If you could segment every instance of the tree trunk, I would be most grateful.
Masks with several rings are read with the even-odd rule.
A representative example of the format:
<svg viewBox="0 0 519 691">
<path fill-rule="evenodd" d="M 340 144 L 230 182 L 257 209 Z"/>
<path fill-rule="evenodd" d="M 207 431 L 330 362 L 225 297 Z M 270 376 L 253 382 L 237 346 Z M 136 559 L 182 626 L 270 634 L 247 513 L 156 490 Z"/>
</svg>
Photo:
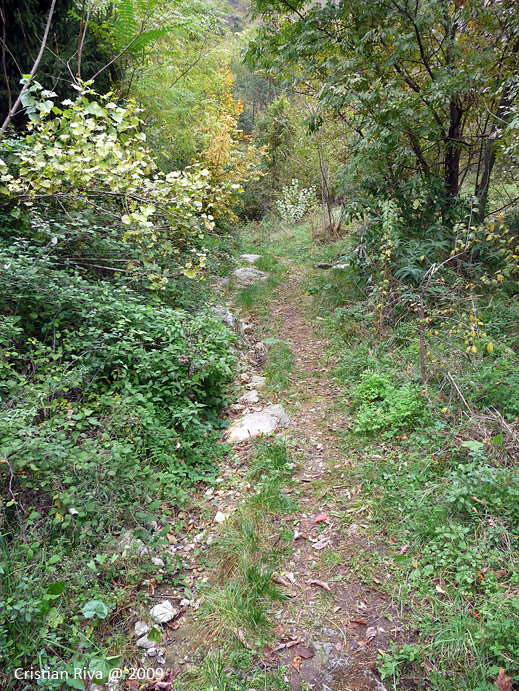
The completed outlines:
<svg viewBox="0 0 519 691">
<path fill-rule="evenodd" d="M 454 199 L 458 196 L 459 190 L 460 162 L 460 133 L 463 111 L 458 95 L 451 99 L 449 108 L 450 112 L 449 128 L 446 140 L 445 169 L 445 186 L 447 198 L 447 207 L 450 208 Z"/>
<path fill-rule="evenodd" d="M 476 182 L 475 195 L 478 200 L 478 207 L 476 215 L 476 219 L 478 223 L 482 223 L 485 217 L 488 200 L 488 195 L 491 177 L 496 159 L 496 143 L 499 137 L 499 134 L 505 124 L 506 113 L 510 105 L 510 86 L 508 86 L 502 96 L 495 114 L 493 123 L 483 148 L 481 166 L 481 177 Z"/>
</svg>

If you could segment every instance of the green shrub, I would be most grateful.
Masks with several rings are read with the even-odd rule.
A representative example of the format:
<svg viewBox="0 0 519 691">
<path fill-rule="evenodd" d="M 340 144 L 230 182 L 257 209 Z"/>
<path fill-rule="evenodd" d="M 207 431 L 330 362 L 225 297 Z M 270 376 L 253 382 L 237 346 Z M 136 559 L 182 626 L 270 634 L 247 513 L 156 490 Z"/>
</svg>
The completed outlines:
<svg viewBox="0 0 519 691">
<path fill-rule="evenodd" d="M 484 359 L 479 368 L 466 376 L 464 380 L 468 394 L 468 400 L 481 408 L 497 408 L 508 421 L 512 421 L 515 417 L 519 416 L 519 374 L 516 355 L 508 347 L 509 356 L 496 359 L 492 358 Z"/>
<path fill-rule="evenodd" d="M 394 433 L 412 428 L 425 419 L 426 410 L 417 387 L 409 383 L 399 386 L 392 383 L 388 376 L 374 372 L 369 371 L 362 373 L 360 382 L 353 391 L 353 401 L 355 409 L 355 432 L 367 434 L 377 432 L 385 432 Z"/>
</svg>

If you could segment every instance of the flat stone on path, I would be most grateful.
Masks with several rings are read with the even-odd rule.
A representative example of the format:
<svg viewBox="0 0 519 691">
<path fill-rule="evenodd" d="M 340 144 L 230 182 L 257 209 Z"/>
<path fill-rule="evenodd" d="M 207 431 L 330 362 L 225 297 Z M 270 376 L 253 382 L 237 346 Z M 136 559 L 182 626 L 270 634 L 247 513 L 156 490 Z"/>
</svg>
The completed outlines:
<svg viewBox="0 0 519 691">
<path fill-rule="evenodd" d="M 266 377 L 259 375 L 254 375 L 250 380 L 248 386 L 253 389 L 261 389 L 265 386 L 266 382 Z"/>
<path fill-rule="evenodd" d="M 248 414 L 235 421 L 229 428 L 228 433 L 228 443 L 238 443 L 260 435 L 269 436 L 275 431 L 278 426 L 278 420 L 268 413 L 262 412 Z"/>
<path fill-rule="evenodd" d="M 268 406 L 261 412 L 248 414 L 238 419 L 229 427 L 228 434 L 228 443 L 234 443 L 241 442 L 260 435 L 269 436 L 280 426 L 285 426 L 291 422 L 281 405 L 276 404 Z"/>
<path fill-rule="evenodd" d="M 280 426 L 287 426 L 292 424 L 292 420 L 286 413 L 282 405 L 278 404 L 272 404 L 264 408 L 265 409 L 261 412 L 265 412 L 271 415 L 277 419 Z"/>
<path fill-rule="evenodd" d="M 261 255 L 255 254 L 242 254 L 241 253 L 240 258 L 252 264 L 256 262 L 260 257 L 261 259 Z"/>
<path fill-rule="evenodd" d="M 254 389 L 250 391 L 241 396 L 238 400 L 242 403 L 246 403 L 253 404 L 258 403 L 259 399 L 258 391 Z"/>
<path fill-rule="evenodd" d="M 267 279 L 267 274 L 264 272 L 252 267 L 244 267 L 235 270 L 233 274 L 237 282 L 241 285 L 245 286 L 250 285 L 258 281 Z"/>
</svg>

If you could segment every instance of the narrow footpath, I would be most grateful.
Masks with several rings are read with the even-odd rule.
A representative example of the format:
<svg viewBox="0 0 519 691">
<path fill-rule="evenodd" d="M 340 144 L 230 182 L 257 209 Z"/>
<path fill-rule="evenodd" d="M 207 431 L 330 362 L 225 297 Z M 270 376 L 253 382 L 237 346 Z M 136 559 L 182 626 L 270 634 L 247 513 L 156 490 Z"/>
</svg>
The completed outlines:
<svg viewBox="0 0 519 691">
<path fill-rule="evenodd" d="M 356 452 L 345 447 L 350 420 L 346 411 L 344 391 L 333 381 L 333 362 L 328 354 L 328 344 L 318 335 L 310 298 L 304 291 L 305 277 L 299 269 L 283 260 L 286 270 L 283 280 L 273 287 L 269 297 L 271 307 L 267 325 L 248 313 L 242 348 L 242 371 L 237 381 L 239 399 L 227 412 L 231 430 L 248 416 L 271 412 L 277 416 L 268 437 L 285 441 L 295 461 L 282 495 L 293 500 L 294 512 L 264 512 L 268 543 L 277 544 L 280 535 L 289 535 L 290 542 L 272 578 L 285 597 L 272 603 L 269 613 L 271 642 L 253 657 L 255 668 L 265 670 L 265 682 L 259 688 L 271 691 L 287 687 L 295 691 L 387 691 L 376 670 L 376 662 L 392 642 L 401 643 L 408 634 L 402 622 L 402 614 L 385 589 L 391 577 L 384 564 L 385 542 L 370 531 L 369 510 L 352 478 Z M 152 683 L 147 689 L 185 690 L 234 689 L 232 685 L 207 683 L 208 651 L 223 659 L 230 639 L 250 652 L 252 634 L 228 623 L 213 625 L 217 617 L 204 615 L 204 588 L 207 584 L 224 589 L 230 572 L 213 566 L 221 557 L 218 546 L 224 532 L 255 489 L 248 473 L 259 439 L 237 439 L 221 468 L 217 484 L 196 497 L 181 515 L 187 530 L 170 547 L 182 560 L 185 582 L 194 595 L 186 599 L 182 587 L 161 586 L 154 592 L 155 602 L 176 601 L 178 616 L 166 627 L 159 662 L 172 671 L 162 687 Z M 293 357 L 285 391 L 272 391 L 262 374 L 269 341 L 284 344 Z M 268 686 L 267 670 L 284 669 L 282 687 Z M 238 671 L 245 684 L 251 669 Z M 224 667 L 222 675 L 237 673 L 235 667 Z M 258 338 L 267 331 L 273 338 Z M 200 680 L 205 665 L 205 684 Z"/>
</svg>

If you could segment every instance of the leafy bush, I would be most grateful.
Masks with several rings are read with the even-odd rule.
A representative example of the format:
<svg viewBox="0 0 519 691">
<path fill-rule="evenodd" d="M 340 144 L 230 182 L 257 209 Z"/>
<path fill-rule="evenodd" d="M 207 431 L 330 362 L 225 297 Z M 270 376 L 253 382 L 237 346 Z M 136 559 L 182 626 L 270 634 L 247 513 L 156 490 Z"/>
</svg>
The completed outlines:
<svg viewBox="0 0 519 691">
<path fill-rule="evenodd" d="M 517 359 L 515 353 L 509 349 L 509 356 L 502 357 L 497 360 L 491 358 L 482 361 L 478 369 L 466 376 L 469 400 L 480 407 L 489 408 L 494 407 L 501 411 L 505 418 L 510 421 L 519 415 L 519 373 L 517 369 Z"/>
<path fill-rule="evenodd" d="M 393 433 L 415 427 L 419 422 L 424 420 L 426 410 L 416 386 L 408 383 L 398 387 L 385 375 L 368 371 L 361 374 L 361 381 L 356 387 L 353 393 L 353 400 L 356 411 L 355 420 L 355 431 L 359 433 L 369 433 L 385 431 Z"/>
</svg>

